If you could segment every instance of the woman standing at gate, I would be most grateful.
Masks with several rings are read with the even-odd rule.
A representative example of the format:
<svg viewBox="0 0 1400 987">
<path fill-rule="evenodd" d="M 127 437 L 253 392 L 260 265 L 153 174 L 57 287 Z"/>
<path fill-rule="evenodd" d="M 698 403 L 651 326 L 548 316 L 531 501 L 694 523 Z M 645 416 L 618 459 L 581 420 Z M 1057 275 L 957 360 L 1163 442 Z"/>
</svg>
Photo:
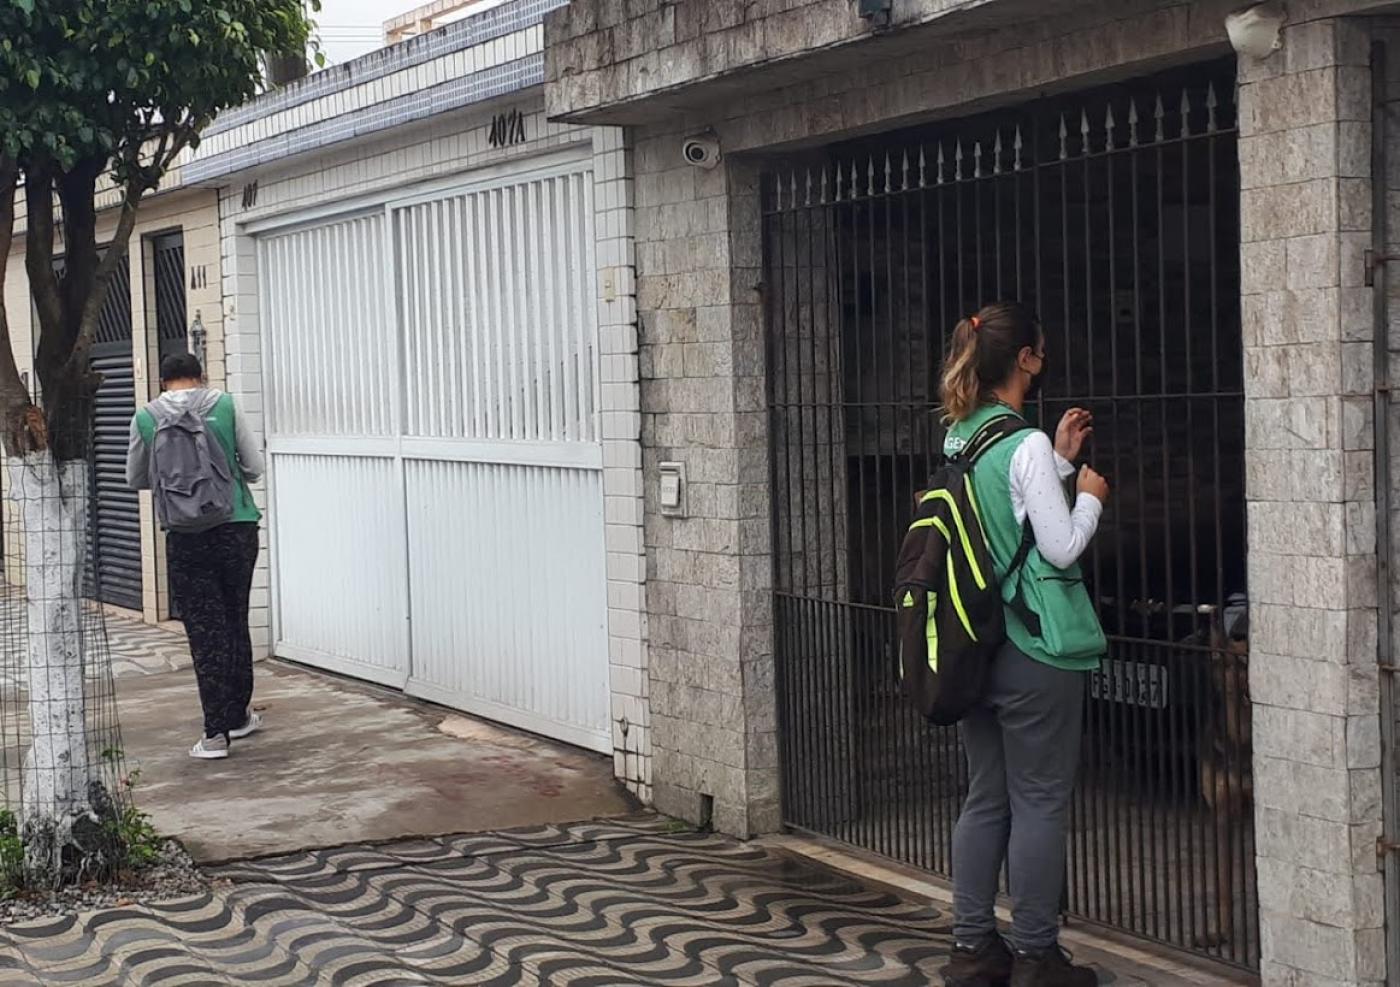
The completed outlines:
<svg viewBox="0 0 1400 987">
<path fill-rule="evenodd" d="M 983 699 L 959 725 L 969 762 L 970 790 L 954 834 L 955 946 L 945 974 L 949 987 L 1088 987 L 1098 981 L 1093 969 L 1073 965 L 1058 943 L 1058 917 L 1064 883 L 1068 810 L 1079 759 L 1086 674 L 1097 668 L 1105 649 L 1103 634 L 1076 565 L 1096 530 L 1109 488 L 1105 479 L 1087 467 L 1080 469 L 1072 505 L 1065 488 L 1093 424 L 1089 412 L 1072 408 L 1060 422 L 1053 445 L 1044 431 L 1026 429 L 998 444 L 977 460 L 972 481 L 998 577 L 1005 580 L 1007 639 L 989 667 Z M 1045 338 L 1035 317 L 1020 303 L 997 303 L 958 323 L 944 367 L 940 396 L 949 426 L 944 452 L 956 455 L 984 423 L 998 415 L 1021 414 L 1046 367 Z M 997 931 L 994 906 L 1003 862 L 1008 865 L 1014 920 L 1007 941 Z M 1007 575 L 1024 537 L 1035 542 L 1024 563 L 1008 580 Z"/>
</svg>

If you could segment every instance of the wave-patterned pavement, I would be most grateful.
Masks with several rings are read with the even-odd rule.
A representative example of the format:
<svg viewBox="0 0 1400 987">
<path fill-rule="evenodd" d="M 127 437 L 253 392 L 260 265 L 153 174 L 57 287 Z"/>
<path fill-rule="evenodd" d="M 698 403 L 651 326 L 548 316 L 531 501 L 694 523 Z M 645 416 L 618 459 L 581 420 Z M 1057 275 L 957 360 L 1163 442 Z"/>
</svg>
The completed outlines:
<svg viewBox="0 0 1400 987">
<path fill-rule="evenodd" d="M 214 892 L 161 905 L 111 909 L 76 918 L 31 923 L 0 930 L 0 984 L 162 985 L 334 985 L 340 987 L 451 985 L 577 987 L 827 987 L 934 984 L 950 939 L 946 918 L 930 907 L 866 887 L 815 866 L 715 835 L 673 832 L 654 816 L 624 820 L 321 850 L 222 866 Z"/>
</svg>

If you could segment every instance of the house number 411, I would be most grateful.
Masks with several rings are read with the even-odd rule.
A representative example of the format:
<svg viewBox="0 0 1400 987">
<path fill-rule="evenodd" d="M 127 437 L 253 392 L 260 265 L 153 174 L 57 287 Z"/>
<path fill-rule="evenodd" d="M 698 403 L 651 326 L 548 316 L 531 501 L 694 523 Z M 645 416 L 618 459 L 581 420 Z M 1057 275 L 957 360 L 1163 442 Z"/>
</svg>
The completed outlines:
<svg viewBox="0 0 1400 987">
<path fill-rule="evenodd" d="M 514 110 L 509 113 L 497 114 L 493 117 L 488 140 L 491 146 L 497 148 L 526 142 L 525 117 L 519 110 Z"/>
</svg>

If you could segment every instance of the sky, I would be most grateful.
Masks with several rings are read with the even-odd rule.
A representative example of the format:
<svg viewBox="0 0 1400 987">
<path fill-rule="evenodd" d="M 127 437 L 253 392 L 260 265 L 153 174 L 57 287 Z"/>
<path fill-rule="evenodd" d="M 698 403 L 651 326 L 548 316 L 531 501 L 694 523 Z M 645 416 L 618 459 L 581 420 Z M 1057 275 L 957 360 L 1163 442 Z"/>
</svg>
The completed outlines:
<svg viewBox="0 0 1400 987">
<path fill-rule="evenodd" d="M 322 0 L 322 10 L 317 17 L 323 50 L 330 62 L 337 63 L 347 61 L 380 47 L 382 43 L 382 22 L 421 5 L 426 0 Z"/>
</svg>

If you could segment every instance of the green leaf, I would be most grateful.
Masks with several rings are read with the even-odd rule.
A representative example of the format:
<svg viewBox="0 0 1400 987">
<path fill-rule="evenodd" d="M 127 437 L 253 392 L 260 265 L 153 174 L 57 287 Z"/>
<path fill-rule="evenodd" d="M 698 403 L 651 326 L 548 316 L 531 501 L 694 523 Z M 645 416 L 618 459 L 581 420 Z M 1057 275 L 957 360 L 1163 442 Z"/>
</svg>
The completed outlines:
<svg viewBox="0 0 1400 987">
<path fill-rule="evenodd" d="M 37 90 L 40 87 L 41 77 L 39 70 L 30 68 L 25 74 L 25 80 L 31 89 Z"/>
<path fill-rule="evenodd" d="M 29 15 L 33 15 L 35 8 L 35 0 L 12 0 L 13 5 L 17 7 L 25 13 Z"/>
</svg>

